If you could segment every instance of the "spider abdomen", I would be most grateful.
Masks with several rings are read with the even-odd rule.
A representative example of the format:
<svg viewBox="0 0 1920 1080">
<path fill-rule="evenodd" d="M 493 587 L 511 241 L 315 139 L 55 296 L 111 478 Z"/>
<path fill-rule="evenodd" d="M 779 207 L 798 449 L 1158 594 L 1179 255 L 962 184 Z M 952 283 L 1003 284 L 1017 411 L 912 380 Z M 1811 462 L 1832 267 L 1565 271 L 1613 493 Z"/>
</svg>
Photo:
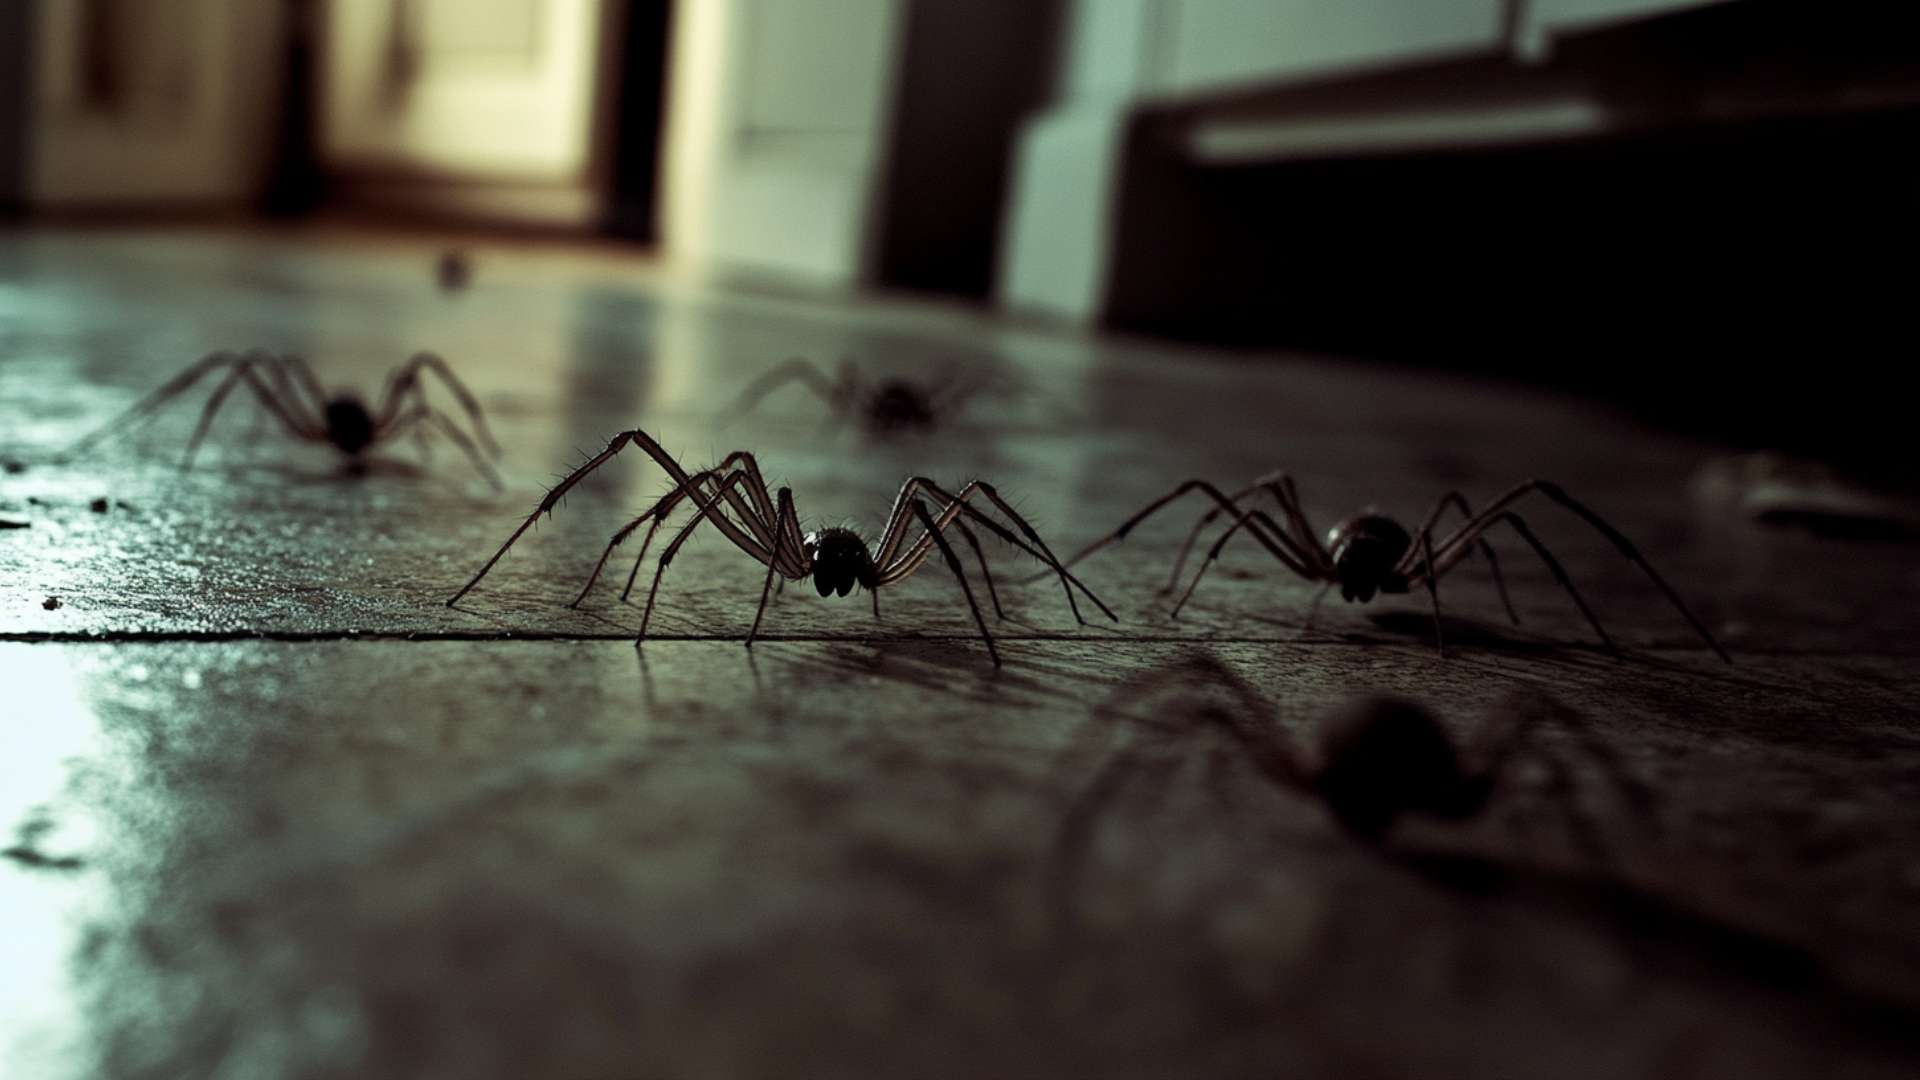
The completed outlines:
<svg viewBox="0 0 1920 1080">
<path fill-rule="evenodd" d="M 1353 516 L 1329 531 L 1328 547 L 1344 600 L 1369 602 L 1378 591 L 1404 592 L 1404 585 L 1395 571 L 1412 544 L 1412 536 L 1402 525 L 1385 515 L 1368 512 Z"/>
<path fill-rule="evenodd" d="M 373 418 L 363 403 L 351 394 L 342 394 L 327 402 L 325 410 L 327 441 L 348 455 L 358 455 L 372 443 L 375 431 Z"/>
</svg>

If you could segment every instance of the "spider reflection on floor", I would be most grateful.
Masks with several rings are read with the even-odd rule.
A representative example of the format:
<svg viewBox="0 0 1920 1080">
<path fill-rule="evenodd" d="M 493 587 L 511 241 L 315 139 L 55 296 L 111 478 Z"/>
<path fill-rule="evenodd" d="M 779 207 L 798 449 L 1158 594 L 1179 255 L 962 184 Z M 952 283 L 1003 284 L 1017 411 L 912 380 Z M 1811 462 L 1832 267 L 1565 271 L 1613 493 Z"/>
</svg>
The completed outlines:
<svg viewBox="0 0 1920 1080">
<path fill-rule="evenodd" d="M 1083 850 L 1096 821 L 1127 789 L 1151 779 L 1161 792 L 1186 765 L 1217 770 L 1225 758 L 1204 751 L 1226 745 L 1268 782 L 1318 801 L 1349 833 L 1369 841 L 1381 840 L 1405 817 L 1439 822 L 1472 820 L 1484 812 L 1515 763 L 1523 758 L 1540 766 L 1554 789 L 1569 801 L 1563 808 L 1582 835 L 1583 846 L 1598 847 L 1571 801 L 1573 771 L 1534 737 L 1543 720 L 1571 728 L 1600 767 L 1639 810 L 1652 802 L 1652 793 L 1624 772 L 1616 755 L 1588 731 L 1578 714 L 1542 694 L 1517 692 L 1502 699 L 1472 734 L 1457 741 L 1427 707 L 1403 698 L 1373 694 L 1352 697 L 1316 715 L 1304 746 L 1280 722 L 1273 707 L 1259 692 L 1214 657 L 1201 653 L 1129 678 L 1096 706 L 1085 742 L 1096 742 L 1093 768 L 1062 822 L 1059 843 L 1063 850 Z M 1207 780 L 1221 802 L 1233 802 L 1210 774 Z M 1084 760 L 1085 746 L 1070 755 Z"/>
</svg>

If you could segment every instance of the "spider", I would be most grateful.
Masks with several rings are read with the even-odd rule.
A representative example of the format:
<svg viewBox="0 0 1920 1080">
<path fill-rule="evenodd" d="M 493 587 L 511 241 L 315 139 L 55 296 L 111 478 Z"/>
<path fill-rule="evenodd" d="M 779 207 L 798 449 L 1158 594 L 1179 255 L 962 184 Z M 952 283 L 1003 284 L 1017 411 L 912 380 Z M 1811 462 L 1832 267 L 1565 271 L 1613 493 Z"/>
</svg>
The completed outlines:
<svg viewBox="0 0 1920 1080">
<path fill-rule="evenodd" d="M 1191 491 L 1200 491 L 1217 504 L 1196 523 L 1176 560 L 1168 588 L 1174 584 L 1200 530 L 1224 512 L 1237 519 L 1216 541 L 1171 613 L 1175 619 L 1230 539 L 1244 528 L 1284 566 L 1307 580 L 1324 583 L 1310 610 L 1309 621 L 1328 591 L 1337 584 L 1345 601 L 1366 603 L 1377 594 L 1407 594 L 1416 584 L 1425 586 L 1432 604 L 1437 648 L 1445 655 L 1436 582 L 1478 547 L 1489 561 L 1507 613 L 1517 623 L 1497 561 L 1483 534 L 1503 521 L 1533 548 L 1614 656 L 1620 652 L 1562 566 L 1521 517 L 1506 508 L 1530 493 L 1540 493 L 1590 524 L 1651 579 L 1694 630 L 1723 661 L 1732 662 L 1727 653 L 1656 570 L 1624 535 L 1553 482 L 1534 480 L 1516 485 L 1476 515 L 1459 491 L 1443 494 L 1418 529 L 1411 532 L 1392 518 L 1371 509 L 1354 515 L 1328 531 L 1323 544 L 1309 523 L 1292 478 L 1281 471 L 1263 476 L 1230 496 L 1203 479 L 1185 481 L 1070 558 L 1069 567 L 1103 547 L 1122 539 L 1146 518 Z M 1240 503 L 1263 489 L 1279 504 L 1282 522 L 1259 510 L 1242 510 Z M 1436 544 L 1432 535 L 1441 516 L 1451 506 L 1467 520 Z"/>
<path fill-rule="evenodd" d="M 984 554 L 969 521 L 1047 565 L 1059 579 L 1075 618 L 1084 625 L 1074 594 L 1075 587 L 1112 620 L 1113 612 L 1059 563 L 1033 527 L 986 482 L 974 479 L 952 494 L 925 477 L 912 477 L 902 485 L 879 541 L 871 547 L 851 528 L 833 527 L 802 535 L 790 487 L 771 494 L 752 453 L 732 452 L 716 467 L 690 474 L 646 432 L 636 429 L 617 434 L 603 450 L 558 482 L 477 573 L 446 602 L 451 607 L 484 578 L 512 545 L 580 480 L 629 446 L 637 446 L 674 479 L 675 487 L 651 507 L 615 532 L 578 597 L 569 606 L 577 607 L 586 597 L 615 549 L 643 524 L 649 525 L 621 598 L 626 600 L 656 532 L 681 500 L 690 499 L 698 510 L 660 554 L 635 645 L 643 644 L 665 569 L 703 521 L 711 522 L 727 539 L 767 567 L 760 604 L 745 643 L 750 648 L 761 625 L 775 576 L 786 582 L 810 578 L 819 596 L 846 596 L 857 587 L 871 592 L 875 618 L 879 617 L 878 591 L 912 576 L 936 548 L 958 580 L 994 665 L 1002 662 L 965 574 L 944 532 L 956 528 L 976 555 L 998 618 L 1005 619 Z M 985 498 L 1019 529 L 1020 537 L 968 502 L 976 494 Z M 930 512 L 923 494 L 942 503 L 938 514 Z M 917 521 L 924 531 L 909 544 L 909 531 Z"/>
<path fill-rule="evenodd" d="M 850 358 L 843 358 L 834 377 L 830 379 L 818 366 L 803 358 L 794 357 L 753 381 L 721 416 L 722 427 L 748 412 L 772 392 L 788 382 L 802 382 L 829 404 L 829 423 L 857 414 L 864 430 L 871 436 L 884 437 L 911 431 L 927 431 L 937 426 L 943 419 L 957 412 L 966 400 L 986 387 L 988 380 L 953 377 L 934 383 L 923 383 L 897 377 L 868 378 Z"/>
<path fill-rule="evenodd" d="M 330 445 L 358 465 L 366 452 L 412 429 L 424 441 L 425 423 L 438 428 L 464 450 L 476 467 L 498 490 L 503 484 L 487 457 L 501 453 L 488 429 L 478 403 L 439 356 L 423 351 L 389 373 L 377 406 L 371 408 L 350 388 L 327 398 L 306 362 L 296 355 L 276 355 L 262 348 L 242 353 L 220 350 L 194 363 L 102 427 L 82 438 L 59 457 L 63 461 L 81 454 L 109 436 L 123 434 L 147 418 L 213 371 L 225 369 L 225 374 L 206 401 L 181 463 L 189 467 L 218 410 L 235 387 L 243 383 L 295 439 Z M 475 429 L 472 437 L 427 402 L 419 376 L 424 369 L 436 373 L 459 401 Z"/>
</svg>

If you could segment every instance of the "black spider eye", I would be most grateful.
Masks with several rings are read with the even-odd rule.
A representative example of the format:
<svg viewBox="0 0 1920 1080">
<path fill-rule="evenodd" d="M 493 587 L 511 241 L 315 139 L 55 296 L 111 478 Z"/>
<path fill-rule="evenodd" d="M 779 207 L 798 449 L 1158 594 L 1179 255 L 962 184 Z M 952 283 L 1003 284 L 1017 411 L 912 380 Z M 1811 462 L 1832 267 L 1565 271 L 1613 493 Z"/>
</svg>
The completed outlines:
<svg viewBox="0 0 1920 1080">
<path fill-rule="evenodd" d="M 842 579 L 838 584 L 836 590 L 836 594 L 841 597 L 847 596 L 853 589 L 855 582 L 850 576 Z"/>
<path fill-rule="evenodd" d="M 825 573 L 816 572 L 814 576 L 814 585 L 819 596 L 826 597 L 833 591 L 833 586 L 828 577 Z"/>
</svg>

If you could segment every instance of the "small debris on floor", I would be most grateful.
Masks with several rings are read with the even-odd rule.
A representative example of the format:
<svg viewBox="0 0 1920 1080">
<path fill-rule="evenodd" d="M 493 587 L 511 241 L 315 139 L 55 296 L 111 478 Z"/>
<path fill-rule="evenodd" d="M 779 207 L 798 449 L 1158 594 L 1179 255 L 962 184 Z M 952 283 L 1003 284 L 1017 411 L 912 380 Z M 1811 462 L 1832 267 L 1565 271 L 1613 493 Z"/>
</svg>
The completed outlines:
<svg viewBox="0 0 1920 1080">
<path fill-rule="evenodd" d="M 23 529 L 30 528 L 32 523 L 28 521 L 23 521 L 11 519 L 0 519 L 0 530 L 11 529 Z"/>
<path fill-rule="evenodd" d="M 1693 482 L 1695 497 L 1709 504 L 1735 507 L 1756 521 L 1773 526 L 1796 526 L 1825 537 L 1900 540 L 1920 539 L 1920 505 L 1911 498 L 1870 488 L 1819 462 L 1762 452 L 1711 459 L 1697 470 Z"/>
<path fill-rule="evenodd" d="M 61 871 L 72 871 L 84 868 L 84 860 L 74 856 L 51 856 L 29 847 L 15 846 L 0 851 L 0 857 L 4 857 L 28 868 Z"/>
<path fill-rule="evenodd" d="M 92 512 L 99 514 L 105 514 L 110 508 L 110 500 L 105 497 L 99 497 L 92 500 L 89 505 Z"/>
<path fill-rule="evenodd" d="M 55 830 L 55 822 L 41 809 L 37 809 L 17 827 L 15 845 L 0 851 L 0 856 L 11 860 L 26 868 L 68 871 L 82 869 L 85 861 L 78 857 L 49 855 L 41 849 L 41 841 Z"/>
<path fill-rule="evenodd" d="M 463 290 L 470 282 L 472 274 L 471 258 L 459 250 L 449 250 L 441 255 L 437 265 L 437 276 L 440 287 L 449 292 Z"/>
<path fill-rule="evenodd" d="M 22 462 L 15 460 L 7 460 L 0 463 L 0 468 L 9 474 L 18 474 L 25 471 L 26 465 Z"/>
<path fill-rule="evenodd" d="M 43 601 L 42 606 L 45 610 L 56 610 L 63 606 L 62 602 L 58 597 L 50 596 Z"/>
</svg>

